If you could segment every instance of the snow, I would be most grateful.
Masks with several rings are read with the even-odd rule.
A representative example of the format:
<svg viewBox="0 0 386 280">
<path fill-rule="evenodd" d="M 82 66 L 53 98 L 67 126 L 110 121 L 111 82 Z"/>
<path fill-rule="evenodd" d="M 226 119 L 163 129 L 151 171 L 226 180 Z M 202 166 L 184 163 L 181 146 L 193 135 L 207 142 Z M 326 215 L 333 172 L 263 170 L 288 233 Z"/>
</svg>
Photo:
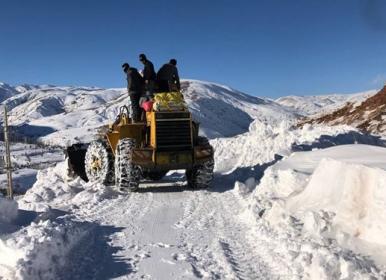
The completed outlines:
<svg viewBox="0 0 386 280">
<path fill-rule="evenodd" d="M 315 96 L 287 96 L 281 97 L 275 100 L 279 104 L 293 110 L 295 112 L 304 116 L 317 114 L 324 113 L 331 111 L 343 106 L 348 102 L 358 104 L 379 91 L 377 90 L 370 90 L 364 92 L 349 94 L 334 94 Z"/>
<path fill-rule="evenodd" d="M 55 147 L 50 147 L 33 144 L 11 143 L 10 147 L 11 153 L 11 161 L 13 169 L 12 175 L 14 192 L 18 194 L 24 193 L 35 183 L 38 170 L 53 165 L 64 160 L 64 154 L 62 149 Z M 3 167 L 5 164 L 3 157 L 0 157 L 0 189 L 6 189 L 7 176 Z M 5 148 L 4 143 L 0 141 L 0 152 L 3 156 L 5 153 Z"/>
<path fill-rule="evenodd" d="M 218 138 L 210 142 L 215 147 L 216 161 L 216 172 L 229 172 L 241 167 L 252 167 L 268 163 L 275 160 L 275 156 L 284 156 L 289 154 L 292 149 L 298 145 L 316 145 L 314 142 L 323 136 L 329 135 L 338 138 L 342 135 L 348 134 L 354 131 L 353 128 L 346 126 L 337 126 L 333 127 L 321 126 L 305 126 L 300 129 L 293 128 L 293 122 L 289 121 L 261 121 L 257 119 L 251 124 L 249 132 L 230 138 Z M 333 141 L 329 141 L 330 146 L 342 143 L 333 143 Z M 351 139 L 342 139 L 345 141 Z"/>
<path fill-rule="evenodd" d="M 14 192 L 19 194 L 24 193 L 36 182 L 37 169 L 24 168 L 14 171 L 12 174 L 13 188 Z M 0 174 L 0 189 L 4 190 L 5 188 L 6 190 L 7 182 L 7 176 L 4 172 L 4 174 Z"/>
<path fill-rule="evenodd" d="M 331 222 L 331 231 L 336 234 L 343 233 L 347 236 L 343 238 L 357 238 L 367 242 L 381 246 L 386 246 L 386 237 L 384 233 L 386 229 L 386 216 L 385 212 L 386 192 L 386 171 L 357 164 L 350 164 L 330 159 L 323 159 L 318 165 L 305 189 L 299 194 L 289 199 L 286 204 L 287 209 L 296 216 L 302 216 L 309 211 L 316 212 L 321 210 L 334 213 L 334 216 Z M 386 251 L 382 250 L 385 258 L 386 256 Z M 386 170 L 385 158 L 383 163 Z M 339 239 L 336 235 L 334 239 Z"/>
<path fill-rule="evenodd" d="M 9 199 L 4 198 L 0 196 L 0 225 L 4 223 L 8 223 L 15 219 L 17 216 L 18 209 L 18 205 L 17 202 L 14 201 Z"/>
<path fill-rule="evenodd" d="M 311 153 L 307 152 L 296 152 L 286 159 L 276 164 L 276 168 L 284 170 L 290 167 L 299 172 L 311 174 L 323 158 L 335 159 L 346 163 L 359 164 L 363 164 L 370 167 L 378 167 L 386 170 L 386 148 L 368 145 L 358 144 L 352 145 L 341 145 L 320 150 L 315 150 Z"/>
<path fill-rule="evenodd" d="M 67 146 L 77 142 L 86 142 L 94 139 L 97 128 L 110 123 L 114 121 L 120 107 L 128 104 L 127 89 L 106 89 L 86 87 L 63 87 L 47 86 L 39 87 L 35 86 L 29 87 L 24 85 L 24 90 L 19 89 L 20 93 L 9 98 L 4 102 L 10 112 L 9 122 L 17 133 L 34 138 L 40 138 L 41 142 L 51 145 L 62 146 Z M 210 138 L 221 137 L 230 137 L 247 131 L 251 122 L 256 118 L 267 118 L 275 120 L 282 119 L 294 119 L 295 114 L 272 101 L 250 96 L 228 87 L 212 83 L 193 80 L 183 80 L 181 84 L 185 99 L 195 120 L 201 123 L 201 132 Z"/>
<path fill-rule="evenodd" d="M 5 83 L 0 82 L 0 103 L 1 103 L 5 100 L 18 93 L 18 91 L 16 89 L 9 85 Z"/>
<path fill-rule="evenodd" d="M 56 279 L 60 273 L 59 269 L 66 265 L 64 257 L 73 247 L 88 232 L 84 226 L 77 224 L 64 216 L 55 219 L 48 216 L 56 213 L 47 213 L 43 216 L 39 217 L 27 227 L 23 228 L 11 237 L 4 241 L 0 239 L 0 275 L 8 279 Z"/>
<path fill-rule="evenodd" d="M 215 150 L 216 171 L 213 188 L 206 190 L 192 190 L 187 187 L 182 171 L 172 171 L 160 182 L 142 182 L 138 193 L 125 194 L 110 186 L 90 183 L 68 177 L 67 162 L 63 160 L 61 148 L 22 144 L 12 145 L 12 162 L 18 169 L 14 179 L 20 181 L 25 194 L 17 197 L 17 203 L 0 197 L 0 278 L 9 279 L 280 279 L 386 279 L 385 244 L 386 216 L 383 212 L 386 202 L 386 154 L 383 139 L 361 133 L 349 126 L 305 126 L 299 129 L 294 126 L 299 109 L 286 108 L 274 101 L 250 96 L 225 86 L 196 80 L 184 80 L 183 85 L 184 95 L 195 119 L 200 121 L 204 134 L 210 137 Z M 127 102 L 125 89 L 105 89 L 81 87 L 24 86 L 14 87 L 18 92 L 5 100 L 11 109 L 11 124 L 16 126 L 19 133 L 37 137 L 43 143 L 62 146 L 81 141 L 90 141 L 98 128 L 114 119 L 119 107 Z M 328 97 L 334 105 L 351 97 Z M 0 183 L 5 184 L 4 174 L 0 174 Z M 320 96 L 320 102 L 330 102 Z M 32 178 L 27 184 L 23 178 Z"/>
<path fill-rule="evenodd" d="M 340 256 L 347 254 L 346 250 L 357 253 L 343 262 L 350 265 L 349 280 L 358 271 L 358 267 L 362 265 L 361 254 L 369 256 L 381 267 L 386 267 L 384 250 L 378 249 L 383 247 L 385 242 L 384 233 L 386 222 L 386 217 L 383 210 L 386 202 L 386 156 L 386 148 L 363 145 L 341 145 L 325 149 L 303 152 L 298 152 L 268 168 L 260 182 L 251 196 L 251 207 L 279 232 L 288 232 L 288 227 L 292 227 L 302 236 L 304 245 L 311 242 L 313 259 L 328 245 L 328 251 L 338 250 Z M 324 264 L 325 258 L 313 264 L 313 268 L 309 271 L 311 278 L 326 279 L 337 278 L 328 271 L 328 265 Z M 333 265 L 338 265 L 342 260 L 335 260 Z M 341 267 L 337 272 L 340 276 L 343 272 Z M 330 240 L 334 240 L 335 244 L 328 244 Z"/>
</svg>

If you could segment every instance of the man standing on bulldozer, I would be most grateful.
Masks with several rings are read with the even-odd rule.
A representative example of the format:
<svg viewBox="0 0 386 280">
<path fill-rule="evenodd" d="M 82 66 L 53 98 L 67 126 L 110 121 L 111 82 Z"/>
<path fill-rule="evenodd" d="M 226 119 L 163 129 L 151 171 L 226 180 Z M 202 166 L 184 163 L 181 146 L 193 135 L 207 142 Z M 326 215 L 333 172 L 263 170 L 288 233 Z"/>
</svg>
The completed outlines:
<svg viewBox="0 0 386 280">
<path fill-rule="evenodd" d="M 153 63 L 149 60 L 147 58 L 145 54 L 140 54 L 139 57 L 140 62 L 143 63 L 144 67 L 143 72 L 143 77 L 145 85 L 145 92 L 146 96 L 150 98 L 153 97 L 155 84 L 156 76 Z"/>
<path fill-rule="evenodd" d="M 142 77 L 138 72 L 137 68 L 130 67 L 128 63 L 124 63 L 122 66 L 124 72 L 126 73 L 127 77 L 127 87 L 131 105 L 131 117 L 134 123 L 140 121 L 141 111 L 139 104 L 139 101 L 142 94 L 144 90 L 144 81 Z"/>
<path fill-rule="evenodd" d="M 157 77 L 158 91 L 160 92 L 164 92 L 179 91 L 180 89 L 180 81 L 178 72 L 177 67 L 176 68 L 177 63 L 176 59 L 170 59 L 169 63 L 167 63 L 162 66 L 157 73 Z"/>
</svg>

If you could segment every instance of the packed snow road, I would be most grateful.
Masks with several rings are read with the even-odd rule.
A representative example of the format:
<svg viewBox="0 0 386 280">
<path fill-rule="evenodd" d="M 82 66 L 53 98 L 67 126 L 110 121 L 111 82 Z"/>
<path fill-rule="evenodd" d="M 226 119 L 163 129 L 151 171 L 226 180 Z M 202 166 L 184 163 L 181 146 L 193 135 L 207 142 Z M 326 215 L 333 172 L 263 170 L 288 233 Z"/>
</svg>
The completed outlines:
<svg viewBox="0 0 386 280">
<path fill-rule="evenodd" d="M 248 133 L 231 138 L 216 139 L 211 141 L 216 151 L 216 172 L 213 186 L 206 190 L 191 190 L 186 187 L 183 174 L 178 172 L 170 173 L 160 182 L 143 184 L 137 193 L 120 193 L 109 186 L 87 183 L 78 178 L 68 178 L 66 161 L 39 171 L 34 184 L 16 203 L 0 197 L 0 279 L 295 279 L 386 279 L 386 240 L 383 233 L 386 221 L 383 209 L 386 198 L 385 184 L 386 176 L 386 149 L 373 144 L 385 145 L 382 141 L 341 128 L 318 127 L 293 130 L 284 124 L 274 126 L 256 121 Z M 325 145 L 357 143 L 358 141 L 372 143 L 373 145 L 344 145 L 318 150 L 313 149 Z M 358 200 L 363 194 L 366 190 L 365 199 Z M 302 152 L 292 153 L 294 149 Z"/>
<path fill-rule="evenodd" d="M 234 192 L 215 187 L 211 190 L 188 190 L 184 185 L 172 183 L 142 185 L 141 192 L 123 195 L 104 201 L 94 209 L 78 209 L 77 217 L 101 225 L 93 229 L 94 240 L 87 238 L 71 253 L 72 263 L 63 274 L 72 279 L 104 279 L 117 277 L 124 279 L 194 279 L 198 278 L 221 279 L 271 279 L 282 278 L 288 269 L 285 263 L 280 263 L 280 256 L 274 256 L 270 250 L 272 242 L 254 236 L 251 231 L 251 226 L 241 217 L 243 209 L 237 196 Z M 108 248 L 99 240 L 107 234 L 109 239 Z M 113 234 L 110 228 L 115 228 Z M 217 181 L 222 181 L 218 176 Z"/>
</svg>

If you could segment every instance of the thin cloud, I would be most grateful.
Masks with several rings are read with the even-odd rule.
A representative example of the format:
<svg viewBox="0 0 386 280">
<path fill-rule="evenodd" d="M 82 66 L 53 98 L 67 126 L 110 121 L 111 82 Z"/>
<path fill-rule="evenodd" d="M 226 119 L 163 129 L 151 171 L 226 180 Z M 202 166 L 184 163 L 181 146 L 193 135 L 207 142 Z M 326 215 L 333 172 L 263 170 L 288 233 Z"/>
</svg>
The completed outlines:
<svg viewBox="0 0 386 280">
<path fill-rule="evenodd" d="M 377 85 L 375 86 L 381 85 L 385 85 L 386 83 L 386 75 L 384 72 L 383 74 L 379 74 L 375 76 L 371 82 L 372 85 Z"/>
</svg>

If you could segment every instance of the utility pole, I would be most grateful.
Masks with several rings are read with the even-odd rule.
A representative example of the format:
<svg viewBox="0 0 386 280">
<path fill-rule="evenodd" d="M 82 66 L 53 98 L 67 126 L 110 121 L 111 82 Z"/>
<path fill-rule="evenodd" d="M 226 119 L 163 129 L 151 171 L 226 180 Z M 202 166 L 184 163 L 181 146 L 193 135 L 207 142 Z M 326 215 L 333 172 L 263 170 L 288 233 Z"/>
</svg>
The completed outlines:
<svg viewBox="0 0 386 280">
<path fill-rule="evenodd" d="M 8 120 L 7 108 L 5 104 L 4 106 L 4 137 L 6 153 L 5 156 L 6 167 L 7 175 L 7 192 L 9 199 L 13 199 L 12 175 L 12 169 L 10 153 L 9 135 Z"/>
</svg>

